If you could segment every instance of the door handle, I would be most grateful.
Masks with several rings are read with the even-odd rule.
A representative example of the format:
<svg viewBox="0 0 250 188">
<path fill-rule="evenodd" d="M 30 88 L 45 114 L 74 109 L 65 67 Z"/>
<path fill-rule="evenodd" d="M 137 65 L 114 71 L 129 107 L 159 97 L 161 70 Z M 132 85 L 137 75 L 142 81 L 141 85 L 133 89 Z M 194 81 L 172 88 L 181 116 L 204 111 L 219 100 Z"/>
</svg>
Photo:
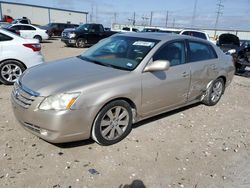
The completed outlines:
<svg viewBox="0 0 250 188">
<path fill-rule="evenodd" d="M 182 77 L 188 77 L 189 75 L 189 73 L 187 72 L 183 72 L 182 75 Z"/>
</svg>

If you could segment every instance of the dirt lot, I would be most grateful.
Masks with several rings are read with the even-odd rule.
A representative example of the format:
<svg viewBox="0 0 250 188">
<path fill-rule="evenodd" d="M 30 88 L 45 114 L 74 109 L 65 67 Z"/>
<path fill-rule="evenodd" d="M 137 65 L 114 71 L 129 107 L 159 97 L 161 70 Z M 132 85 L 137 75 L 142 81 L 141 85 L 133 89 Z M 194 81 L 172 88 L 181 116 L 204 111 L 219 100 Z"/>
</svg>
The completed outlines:
<svg viewBox="0 0 250 188">
<path fill-rule="evenodd" d="M 135 125 L 133 130 L 125 140 L 113 146 L 103 147 L 90 140 L 60 145 L 53 145 L 38 138 L 25 130 L 18 124 L 13 115 L 10 100 L 10 94 L 12 87 L 0 85 L 0 183 L 1 187 L 32 187 L 52 187 L 56 188 L 61 187 L 105 187 L 109 188 L 126 187 L 144 187 L 163 188 L 167 187 L 216 188 L 250 188 L 250 182 L 250 78 L 236 76 L 220 102 L 215 107 L 208 107 L 200 104 L 152 118 Z M 84 49 L 66 48 L 58 39 L 43 44 L 43 53 L 47 61 L 78 55 Z"/>
</svg>

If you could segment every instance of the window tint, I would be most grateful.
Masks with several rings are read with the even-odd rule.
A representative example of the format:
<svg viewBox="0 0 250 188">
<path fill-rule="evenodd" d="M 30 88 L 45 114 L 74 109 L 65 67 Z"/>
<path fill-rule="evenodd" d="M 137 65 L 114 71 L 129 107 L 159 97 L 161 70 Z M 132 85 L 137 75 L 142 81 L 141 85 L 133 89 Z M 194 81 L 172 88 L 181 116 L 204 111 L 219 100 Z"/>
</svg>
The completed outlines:
<svg viewBox="0 0 250 188">
<path fill-rule="evenodd" d="M 183 35 L 187 35 L 200 38 L 203 39 L 207 39 L 206 35 L 204 33 L 192 31 L 185 31 L 181 34 Z"/>
<path fill-rule="evenodd" d="M 17 25 L 16 25 L 9 28 L 16 30 L 21 30 L 21 26 Z"/>
<path fill-rule="evenodd" d="M 66 28 L 68 26 L 65 24 L 58 24 L 58 29 L 62 29 L 62 30 Z"/>
<path fill-rule="evenodd" d="M 122 30 L 126 31 L 130 31 L 130 28 L 128 27 L 123 27 Z"/>
<path fill-rule="evenodd" d="M 190 53 L 189 54 L 189 62 L 203 61 L 206 60 L 213 59 L 217 58 L 217 55 L 213 48 L 210 45 L 202 43 L 196 42 L 189 42 Z"/>
<path fill-rule="evenodd" d="M 25 20 L 20 20 L 20 23 L 25 24 L 29 24 L 28 20 L 23 19 Z"/>
<path fill-rule="evenodd" d="M 34 27 L 30 26 L 26 26 L 22 25 L 21 28 L 21 30 L 36 30 Z"/>
<path fill-rule="evenodd" d="M 170 44 L 169 44 L 162 48 L 154 55 L 153 59 L 154 61 L 159 60 L 168 60 L 170 62 L 170 66 L 173 66 L 183 64 L 185 63 L 185 46 L 183 42 L 175 42 Z"/>
<path fill-rule="evenodd" d="M 7 41 L 9 41 L 13 39 L 13 38 L 1 33 L 0 34 L 0 42 Z"/>
</svg>

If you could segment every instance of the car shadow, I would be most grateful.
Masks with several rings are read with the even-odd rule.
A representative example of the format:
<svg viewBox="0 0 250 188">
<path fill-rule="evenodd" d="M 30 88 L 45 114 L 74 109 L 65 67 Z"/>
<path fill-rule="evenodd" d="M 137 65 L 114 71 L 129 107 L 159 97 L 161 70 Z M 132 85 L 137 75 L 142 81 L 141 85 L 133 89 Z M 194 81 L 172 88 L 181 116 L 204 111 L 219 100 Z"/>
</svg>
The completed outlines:
<svg viewBox="0 0 250 188">
<path fill-rule="evenodd" d="M 52 41 L 46 40 L 44 41 L 42 41 L 41 44 L 48 43 L 54 43 Z"/>
<path fill-rule="evenodd" d="M 150 118 L 146 119 L 134 124 L 132 128 L 135 129 L 139 127 L 150 123 L 158 120 L 161 119 L 171 116 L 194 107 L 201 105 L 201 103 L 195 103 L 197 104 L 188 105 L 190 106 L 183 107 L 179 109 L 164 113 Z M 77 147 L 93 145 L 96 142 L 90 138 L 91 139 L 79 141 L 66 143 L 55 144 L 51 143 L 56 146 L 64 149 L 69 148 L 73 148 Z"/>
<path fill-rule="evenodd" d="M 53 146 L 54 145 L 61 148 L 65 149 L 69 148 L 73 148 L 83 146 L 87 146 L 91 145 L 95 143 L 94 140 L 90 139 L 86 140 L 78 141 L 66 143 L 53 144 L 52 142 Z"/>
<path fill-rule="evenodd" d="M 197 103 L 187 106 L 171 111 L 161 114 L 146 119 L 134 124 L 133 127 L 133 129 L 150 123 L 156 121 L 170 116 L 192 108 L 201 105 L 201 103 Z"/>
</svg>

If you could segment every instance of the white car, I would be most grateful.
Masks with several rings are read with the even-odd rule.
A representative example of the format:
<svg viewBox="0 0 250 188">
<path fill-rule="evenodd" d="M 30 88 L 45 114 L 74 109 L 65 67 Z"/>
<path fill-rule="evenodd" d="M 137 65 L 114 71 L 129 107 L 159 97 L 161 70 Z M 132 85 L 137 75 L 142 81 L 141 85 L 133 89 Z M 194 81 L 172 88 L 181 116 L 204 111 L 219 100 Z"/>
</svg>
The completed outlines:
<svg viewBox="0 0 250 188">
<path fill-rule="evenodd" d="M 44 59 L 41 53 L 41 46 L 38 42 L 37 40 L 31 39 L 25 39 L 15 34 L 5 30 L 6 29 L 0 29 L 0 82 L 4 84 L 9 85 L 13 84 L 18 78 L 27 68 L 40 64 L 44 62 Z"/>
<path fill-rule="evenodd" d="M 185 30 L 181 30 L 179 34 L 183 35 L 187 35 L 200 38 L 206 40 L 207 40 L 215 44 L 216 44 L 216 41 L 210 39 L 209 35 L 204 31 L 196 30 L 189 30 L 183 29 Z"/>
<path fill-rule="evenodd" d="M 28 24 L 12 24 L 7 27 L 8 28 L 9 28 L 20 31 L 20 36 L 27 39 L 38 39 L 40 43 L 42 40 L 46 40 L 50 37 L 49 36 L 47 32 L 47 30 L 42 29 L 32 25 Z"/>
</svg>

